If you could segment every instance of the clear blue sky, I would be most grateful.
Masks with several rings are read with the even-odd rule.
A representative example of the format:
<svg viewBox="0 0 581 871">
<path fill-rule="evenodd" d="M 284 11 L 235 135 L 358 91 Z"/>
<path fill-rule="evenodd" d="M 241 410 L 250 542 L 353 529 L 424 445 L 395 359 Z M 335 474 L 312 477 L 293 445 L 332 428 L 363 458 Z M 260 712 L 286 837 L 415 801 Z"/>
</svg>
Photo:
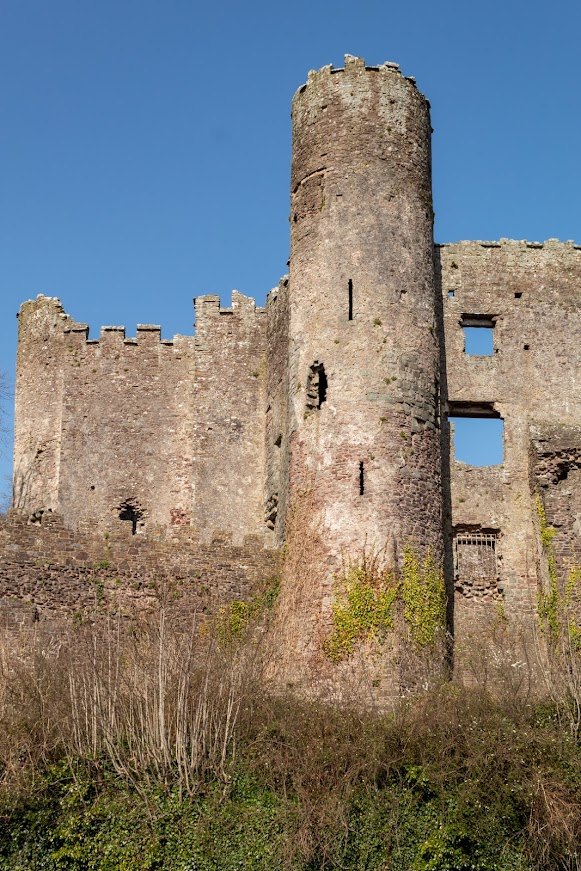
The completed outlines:
<svg viewBox="0 0 581 871">
<path fill-rule="evenodd" d="M 288 198 L 291 96 L 310 70 L 330 62 L 341 67 L 344 52 L 363 56 L 370 65 L 394 59 L 432 102 L 434 186 L 437 240 L 556 237 L 581 242 L 580 99 L 581 87 L 581 3 L 568 0 L 545 3 L 517 0 L 485 3 L 372 0 L 314 0 L 195 3 L 184 0 L 4 0 L 0 26 L 0 198 L 0 370 L 13 377 L 18 306 L 39 292 L 60 297 L 71 316 L 90 323 L 93 334 L 101 324 L 125 324 L 132 335 L 137 322 L 162 323 L 164 336 L 191 332 L 193 295 L 219 292 L 227 305 L 233 287 L 260 301 L 285 271 L 288 254 Z M 5 475 L 10 465 L 5 457 L 0 473 Z"/>
</svg>

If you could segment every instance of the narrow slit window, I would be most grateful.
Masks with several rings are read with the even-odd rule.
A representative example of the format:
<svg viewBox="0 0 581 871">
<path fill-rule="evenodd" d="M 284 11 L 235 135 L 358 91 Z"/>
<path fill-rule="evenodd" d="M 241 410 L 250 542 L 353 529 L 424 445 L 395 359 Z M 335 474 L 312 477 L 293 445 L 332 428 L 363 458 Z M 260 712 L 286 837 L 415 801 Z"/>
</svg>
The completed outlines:
<svg viewBox="0 0 581 871">
<path fill-rule="evenodd" d="M 361 461 L 359 464 L 359 494 L 364 496 L 365 486 L 365 482 L 364 463 Z"/>
<path fill-rule="evenodd" d="M 348 284 L 348 319 L 349 321 L 353 320 L 353 283 L 352 279 L 349 279 Z"/>
<path fill-rule="evenodd" d="M 319 373 L 318 384 L 318 408 L 320 409 L 322 405 L 326 400 L 327 388 L 327 379 L 324 367 L 322 365 Z"/>
<path fill-rule="evenodd" d="M 504 422 L 502 418 L 482 415 L 473 416 L 464 415 L 460 417 L 450 416 L 450 422 L 453 426 L 454 459 L 459 462 L 480 467 L 503 464 L 504 458 Z"/>
</svg>

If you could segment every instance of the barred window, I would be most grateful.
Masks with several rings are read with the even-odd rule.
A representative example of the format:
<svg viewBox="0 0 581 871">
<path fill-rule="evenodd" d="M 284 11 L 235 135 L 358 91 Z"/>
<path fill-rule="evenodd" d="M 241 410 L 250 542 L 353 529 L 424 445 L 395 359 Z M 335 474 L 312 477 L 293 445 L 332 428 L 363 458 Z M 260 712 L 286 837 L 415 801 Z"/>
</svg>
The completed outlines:
<svg viewBox="0 0 581 871">
<path fill-rule="evenodd" d="M 454 552 L 455 578 L 458 585 L 462 588 L 471 588 L 476 594 L 480 589 L 483 593 L 495 585 L 498 578 L 498 571 L 497 548 L 498 534 L 494 532 L 490 533 L 479 531 L 457 531 L 454 538 Z"/>
</svg>

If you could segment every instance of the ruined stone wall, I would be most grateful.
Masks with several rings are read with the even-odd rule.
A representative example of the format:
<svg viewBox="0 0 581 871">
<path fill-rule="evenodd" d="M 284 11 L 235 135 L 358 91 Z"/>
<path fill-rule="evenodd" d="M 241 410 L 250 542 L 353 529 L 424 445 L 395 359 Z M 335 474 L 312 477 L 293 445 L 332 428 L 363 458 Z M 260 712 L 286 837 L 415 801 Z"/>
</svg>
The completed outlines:
<svg viewBox="0 0 581 871">
<path fill-rule="evenodd" d="M 61 446 L 61 426 L 63 395 L 63 367 L 65 331 L 75 323 L 64 311 L 59 300 L 40 296 L 37 300 L 24 303 L 19 314 L 18 352 L 15 391 L 15 429 L 13 503 L 16 508 L 25 508 L 31 511 L 44 507 L 55 509 L 58 505 L 58 494 Z"/>
<path fill-rule="evenodd" d="M 165 526 L 190 520 L 192 513 L 191 459 L 192 451 L 192 394 L 194 370 L 194 339 L 178 336 L 171 342 L 161 342 L 159 326 L 138 326 L 136 339 L 125 338 L 125 328 L 104 327 L 98 341 L 87 340 L 87 331 L 76 327 L 65 333 L 61 449 L 61 473 L 59 485 L 59 509 L 70 529 L 87 522 L 109 531 L 119 525 L 123 513 L 132 523 L 132 510 L 140 533 L 153 525 Z"/>
<path fill-rule="evenodd" d="M 137 534 L 157 527 L 192 526 L 205 541 L 210 541 L 215 529 L 226 529 L 238 544 L 248 535 L 264 531 L 262 470 L 264 466 L 265 314 L 250 300 L 234 292 L 232 309 L 221 309 L 218 297 L 202 297 L 196 302 L 197 324 L 195 337 L 176 336 L 173 341 L 161 341 L 159 326 L 138 326 L 136 338 L 126 338 L 124 327 L 103 327 L 99 341 L 88 339 L 88 326 L 71 321 L 57 301 L 42 297 L 21 309 L 16 404 L 15 507 L 32 514 L 49 508 L 60 513 L 71 530 L 93 525 L 100 530 L 113 530 L 126 520 Z"/>
<path fill-rule="evenodd" d="M 274 530 L 275 543 L 280 547 L 285 541 L 285 522 L 288 491 L 288 374 L 289 352 L 289 286 L 288 277 L 284 277 L 276 289 L 271 292 L 267 300 L 267 369 L 265 441 L 266 460 L 264 508 L 267 528 Z"/>
<path fill-rule="evenodd" d="M 192 522 L 208 541 L 214 529 L 231 530 L 236 543 L 240 543 L 246 535 L 267 532 L 264 515 L 264 476 L 265 458 L 264 425 L 266 368 L 266 314 L 263 308 L 257 309 L 253 300 L 233 291 L 231 309 L 220 308 L 218 297 L 207 296 L 196 299 L 195 382 L 193 387 L 192 472 Z"/>
<path fill-rule="evenodd" d="M 217 534 L 209 543 L 201 542 L 191 528 L 183 526 L 155 535 L 132 535 L 126 523 L 113 531 L 102 533 L 93 528 L 78 532 L 67 528 L 58 514 L 46 513 L 36 522 L 31 522 L 26 513 L 12 511 L 0 525 L 0 624 L 9 625 L 70 619 L 87 620 L 105 611 L 131 616 L 147 609 L 159 595 L 167 595 L 169 605 L 177 609 L 186 623 L 204 612 L 216 612 L 217 608 L 235 599 L 246 600 L 279 575 L 279 552 L 264 548 L 261 536 L 249 536 L 238 546 L 233 545 L 229 537 Z"/>
<path fill-rule="evenodd" d="M 544 508 L 547 523 L 555 532 L 552 542 L 552 548 L 556 563 L 558 584 L 564 589 L 572 567 L 581 565 L 581 426 L 553 425 L 532 425 L 531 474 L 532 484 Z"/>
<path fill-rule="evenodd" d="M 581 345 L 581 247 L 551 240 L 542 244 L 503 240 L 499 242 L 464 242 L 438 247 L 444 315 L 448 401 L 451 415 L 496 413 L 504 419 L 504 460 L 500 465 L 478 468 L 454 460 L 452 444 L 451 470 L 452 524 L 457 532 L 495 532 L 497 539 L 498 584 L 462 584 L 462 578 L 456 578 L 455 626 L 457 639 L 473 627 L 494 619 L 501 599 L 508 617 L 530 619 L 536 608 L 538 577 L 538 524 L 533 496 L 540 487 L 548 506 L 548 521 L 570 531 L 579 521 L 579 505 L 563 497 L 566 489 L 573 493 L 576 470 L 559 482 L 538 457 L 560 455 L 566 463 L 569 451 L 579 448 L 578 436 L 572 437 L 581 405 L 581 382 L 579 378 L 579 349 Z M 478 324 L 478 317 L 493 324 L 494 353 L 485 357 L 466 354 L 462 325 Z M 545 435 L 542 451 L 538 444 L 539 428 Z M 531 437 L 538 439 L 536 449 L 531 452 Z"/>
</svg>

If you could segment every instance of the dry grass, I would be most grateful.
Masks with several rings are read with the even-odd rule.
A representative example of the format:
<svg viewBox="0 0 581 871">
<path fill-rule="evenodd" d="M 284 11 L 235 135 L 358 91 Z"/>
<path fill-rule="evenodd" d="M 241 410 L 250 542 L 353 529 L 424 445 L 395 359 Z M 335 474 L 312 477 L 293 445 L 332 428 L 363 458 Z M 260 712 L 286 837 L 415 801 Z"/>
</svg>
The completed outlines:
<svg viewBox="0 0 581 871">
<path fill-rule="evenodd" d="M 491 826 L 524 840 L 532 868 L 576 869 L 581 838 L 581 751 L 573 735 L 560 727 L 555 705 L 540 707 L 526 696 L 495 699 L 477 685 L 469 689 L 448 683 L 404 701 L 389 714 L 366 713 L 358 704 L 327 705 L 266 691 L 261 679 L 264 668 L 263 632 L 249 632 L 243 640 L 218 640 L 206 625 L 175 625 L 160 602 L 157 612 L 140 621 L 111 620 L 98 625 L 68 626 L 55 633 L 39 631 L 5 637 L 0 657 L 0 762 L 4 792 L 28 792 L 44 768 L 59 760 L 84 761 L 95 771 L 108 770 L 137 790 L 147 802 L 155 789 L 193 799 L 218 785 L 226 801 L 236 773 L 242 771 L 293 810 L 292 830 L 285 843 L 286 862 L 325 862 L 353 839 L 353 808 L 364 803 L 389 807 L 384 825 L 401 832 L 412 801 L 419 816 L 426 805 L 460 842 L 463 820 L 469 820 L 477 839 L 490 837 Z"/>
<path fill-rule="evenodd" d="M 207 776 L 227 782 L 229 762 L 235 750 L 235 731 L 242 702 L 252 694 L 257 678 L 256 648 L 252 644 L 220 646 L 204 626 L 192 625 L 188 631 L 169 624 L 165 609 L 161 605 L 156 614 L 130 624 L 116 619 L 100 625 L 70 626 L 53 633 L 37 632 L 5 639 L 0 660 L 0 751 L 5 781 L 16 782 L 26 769 L 30 772 L 60 756 L 106 761 L 119 774 L 138 787 L 155 785 L 178 786 L 181 792 L 193 795 Z"/>
</svg>

